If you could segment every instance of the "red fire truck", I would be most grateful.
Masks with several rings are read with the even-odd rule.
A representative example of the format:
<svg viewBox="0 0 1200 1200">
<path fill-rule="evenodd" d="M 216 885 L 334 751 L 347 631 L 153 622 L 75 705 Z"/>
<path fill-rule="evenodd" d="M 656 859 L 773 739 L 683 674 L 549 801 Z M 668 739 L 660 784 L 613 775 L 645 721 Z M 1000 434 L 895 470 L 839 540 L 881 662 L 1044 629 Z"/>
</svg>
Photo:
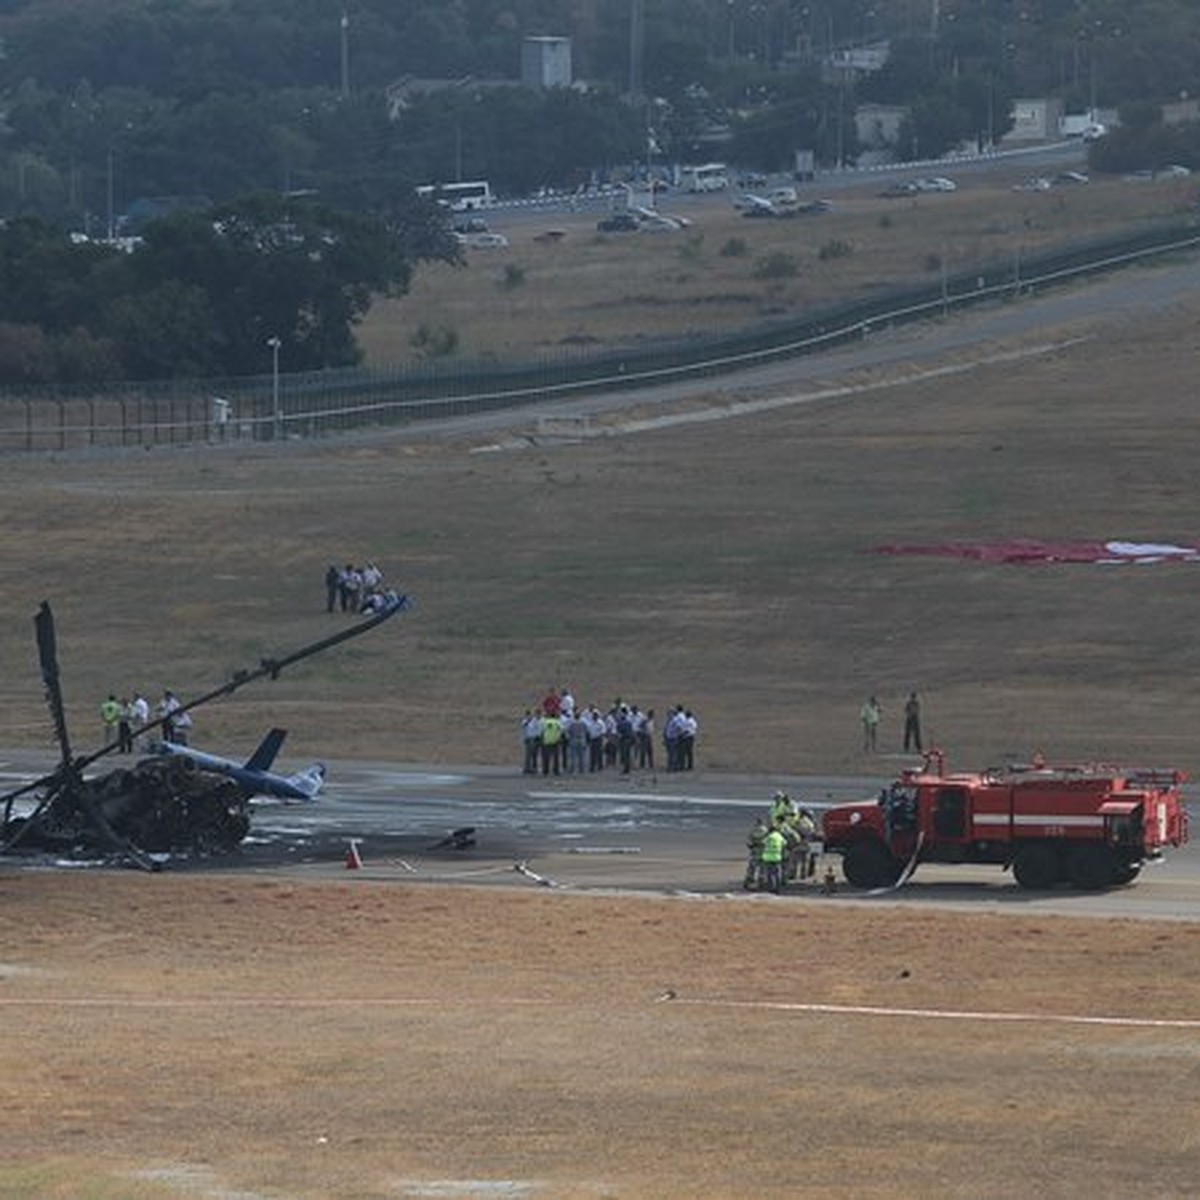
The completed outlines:
<svg viewBox="0 0 1200 1200">
<path fill-rule="evenodd" d="M 875 888 L 891 886 L 908 877 L 920 862 L 996 864 L 1011 871 L 1023 888 L 1046 889 L 1065 881 L 1080 889 L 1100 889 L 1133 881 L 1146 861 L 1161 858 L 1166 847 L 1183 845 L 1188 835 L 1188 817 L 1179 791 L 1185 775 L 1175 770 L 1124 770 L 1103 766 L 1046 766 L 1042 761 L 976 773 L 946 774 L 941 752 L 928 754 L 921 769 L 907 770 L 874 801 L 834 806 L 823 815 L 824 850 L 841 854 L 844 877 L 852 886 Z"/>
</svg>

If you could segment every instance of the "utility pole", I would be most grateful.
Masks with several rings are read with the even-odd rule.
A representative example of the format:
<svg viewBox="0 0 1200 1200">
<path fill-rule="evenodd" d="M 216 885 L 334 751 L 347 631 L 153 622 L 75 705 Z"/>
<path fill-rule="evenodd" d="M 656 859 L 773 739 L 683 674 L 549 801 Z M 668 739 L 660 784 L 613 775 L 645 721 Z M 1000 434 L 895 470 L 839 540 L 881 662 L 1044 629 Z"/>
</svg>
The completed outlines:
<svg viewBox="0 0 1200 1200">
<path fill-rule="evenodd" d="M 110 243 L 115 239 L 115 207 L 114 184 L 114 150 L 110 143 L 107 154 L 106 189 L 107 211 L 107 238 Z"/>
<path fill-rule="evenodd" d="M 272 405 L 275 434 L 276 439 L 282 439 L 284 430 L 283 412 L 280 406 L 280 370 L 279 359 L 282 342 L 278 336 L 273 335 L 266 340 L 266 344 L 272 352 Z"/>
<path fill-rule="evenodd" d="M 644 29 L 644 0 L 631 0 L 630 33 L 629 90 L 631 98 L 637 99 L 643 92 Z"/>
<path fill-rule="evenodd" d="M 349 28 L 349 19 L 347 9 L 343 6 L 340 22 L 340 92 L 342 99 L 348 98 L 350 93 L 348 36 Z"/>
</svg>

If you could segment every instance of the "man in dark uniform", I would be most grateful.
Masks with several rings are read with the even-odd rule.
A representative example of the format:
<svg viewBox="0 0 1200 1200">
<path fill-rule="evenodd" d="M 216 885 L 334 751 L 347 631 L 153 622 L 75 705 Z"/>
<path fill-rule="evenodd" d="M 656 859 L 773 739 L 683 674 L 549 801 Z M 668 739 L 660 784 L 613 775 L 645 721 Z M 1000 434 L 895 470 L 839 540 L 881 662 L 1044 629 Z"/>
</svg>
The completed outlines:
<svg viewBox="0 0 1200 1200">
<path fill-rule="evenodd" d="M 916 692 L 912 690 L 904 707 L 904 725 L 903 748 L 906 752 L 911 748 L 921 753 L 923 748 L 922 744 L 920 724 L 920 703 Z"/>
</svg>

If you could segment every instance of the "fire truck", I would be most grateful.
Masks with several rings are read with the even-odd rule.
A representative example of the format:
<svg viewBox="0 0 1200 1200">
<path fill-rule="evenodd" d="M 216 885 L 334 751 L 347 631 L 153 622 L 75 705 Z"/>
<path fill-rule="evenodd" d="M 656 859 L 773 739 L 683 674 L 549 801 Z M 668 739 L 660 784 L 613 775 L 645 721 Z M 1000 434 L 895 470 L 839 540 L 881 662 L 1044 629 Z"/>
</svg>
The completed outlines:
<svg viewBox="0 0 1200 1200">
<path fill-rule="evenodd" d="M 842 855 L 843 874 L 852 887 L 885 888 L 906 880 L 920 863 L 982 863 L 1011 868 L 1017 884 L 1026 889 L 1049 889 L 1065 881 L 1076 888 L 1094 890 L 1132 883 L 1146 862 L 1162 858 L 1165 849 L 1187 842 L 1188 819 L 1180 791 L 1184 773 L 1161 769 L 1127 770 L 1104 766 L 1047 766 L 1038 756 L 1032 764 L 990 769 L 978 773 L 946 774 L 942 752 L 934 750 L 919 769 L 906 770 L 873 801 L 840 805 L 827 810 L 823 818 L 824 849 Z"/>
</svg>

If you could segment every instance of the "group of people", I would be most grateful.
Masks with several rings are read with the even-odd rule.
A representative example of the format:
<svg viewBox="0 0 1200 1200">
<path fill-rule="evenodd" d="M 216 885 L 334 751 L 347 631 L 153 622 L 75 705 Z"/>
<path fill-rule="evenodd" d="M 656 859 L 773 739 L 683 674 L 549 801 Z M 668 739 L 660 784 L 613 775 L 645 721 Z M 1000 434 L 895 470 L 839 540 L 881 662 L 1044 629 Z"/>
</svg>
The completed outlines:
<svg viewBox="0 0 1200 1200">
<path fill-rule="evenodd" d="M 383 610 L 395 595 L 385 587 L 383 573 L 375 563 L 369 561 L 363 566 L 330 564 L 325 573 L 326 607 L 329 614 L 336 610 L 346 613 L 369 613 Z"/>
<path fill-rule="evenodd" d="M 818 833 L 815 817 L 810 809 L 798 806 L 785 791 L 776 791 L 768 815 L 757 819 L 746 839 L 748 856 L 743 886 L 746 890 L 765 890 L 778 894 L 787 882 L 810 879 L 816 874 L 817 856 L 815 845 Z"/>
<path fill-rule="evenodd" d="M 524 774 L 581 774 L 615 769 L 628 775 L 634 768 L 655 771 L 655 710 L 618 699 L 603 712 L 596 704 L 578 704 L 568 688 L 551 688 L 536 707 L 526 709 L 520 723 Z M 693 712 L 680 704 L 670 711 L 661 731 L 667 771 L 693 770 L 699 724 Z"/>
<path fill-rule="evenodd" d="M 132 754 L 146 725 L 151 722 L 151 704 L 141 692 L 134 692 L 131 698 L 118 699 L 112 692 L 101 702 L 99 708 L 106 745 L 117 743 L 118 754 Z M 178 698 L 170 689 L 166 689 L 154 709 L 155 715 L 161 723 L 161 741 L 187 746 L 189 732 L 193 723 L 190 713 L 185 710 Z"/>
<path fill-rule="evenodd" d="M 920 700 L 916 691 L 911 691 L 903 707 L 903 750 L 907 752 L 913 750 L 919 753 L 923 753 L 921 726 L 921 709 Z M 882 717 L 882 708 L 875 696 L 871 694 L 859 710 L 863 736 L 863 752 L 869 754 L 875 753 L 877 749 L 878 730 Z"/>
</svg>

